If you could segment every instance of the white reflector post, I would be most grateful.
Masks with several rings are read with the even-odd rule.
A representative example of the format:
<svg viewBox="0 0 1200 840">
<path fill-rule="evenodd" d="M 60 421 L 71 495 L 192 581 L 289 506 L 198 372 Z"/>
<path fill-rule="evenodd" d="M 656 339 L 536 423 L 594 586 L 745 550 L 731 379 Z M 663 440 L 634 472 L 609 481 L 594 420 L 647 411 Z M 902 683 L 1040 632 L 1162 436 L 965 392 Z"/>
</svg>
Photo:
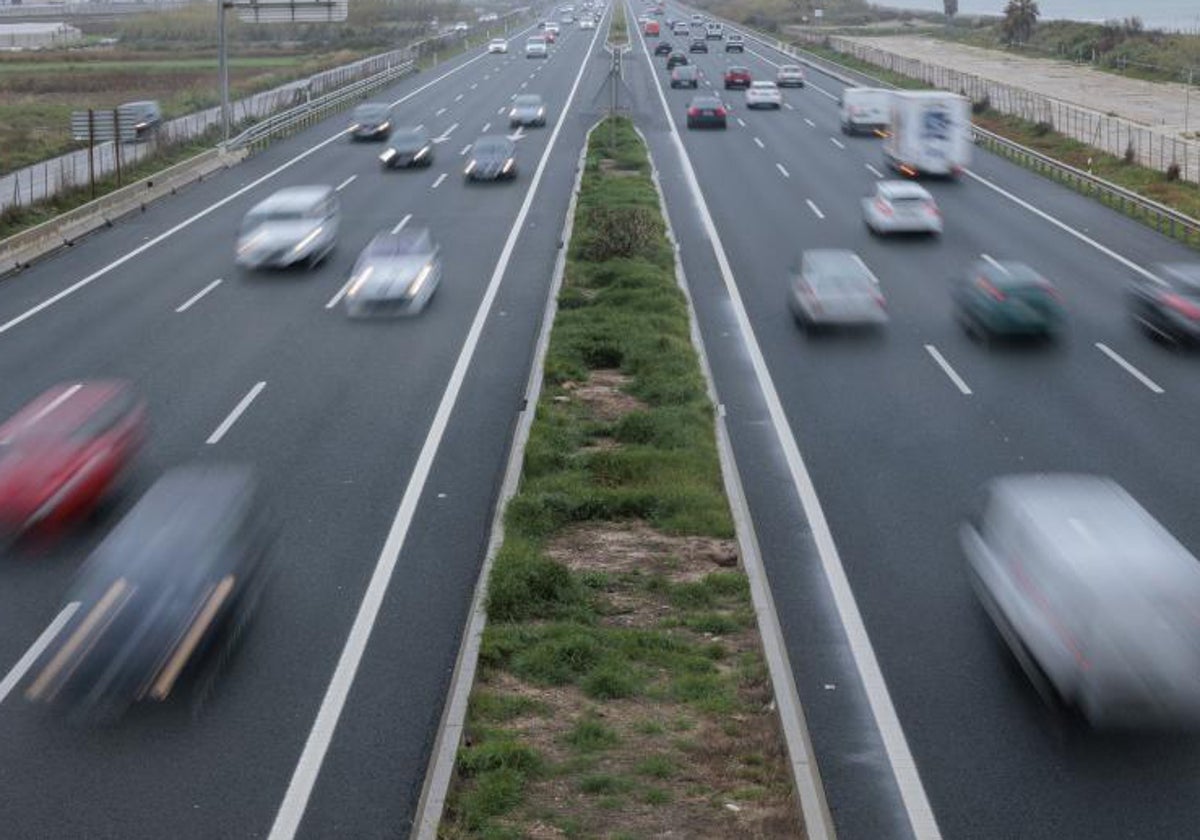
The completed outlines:
<svg viewBox="0 0 1200 840">
<path fill-rule="evenodd" d="M 290 22 L 313 23 L 346 21 L 348 12 L 348 0 L 234 0 L 230 5 L 235 11 L 240 21 L 252 23 L 279 23 Z"/>
</svg>

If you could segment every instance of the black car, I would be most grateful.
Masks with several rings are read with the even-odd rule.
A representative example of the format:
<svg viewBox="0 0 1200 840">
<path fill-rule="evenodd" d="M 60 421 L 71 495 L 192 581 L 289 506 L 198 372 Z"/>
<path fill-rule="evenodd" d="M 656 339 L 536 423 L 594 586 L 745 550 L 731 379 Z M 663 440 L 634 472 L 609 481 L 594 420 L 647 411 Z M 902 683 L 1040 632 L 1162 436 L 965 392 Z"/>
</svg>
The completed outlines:
<svg viewBox="0 0 1200 840">
<path fill-rule="evenodd" d="M 1162 280 L 1161 284 L 1147 277 L 1138 277 L 1128 288 L 1128 298 L 1132 316 L 1149 336 L 1188 345 L 1200 343 L 1200 263 L 1175 263 L 1150 266 L 1152 273 Z"/>
<path fill-rule="evenodd" d="M 188 677 L 212 676 L 223 657 L 204 655 L 220 642 L 231 647 L 251 614 L 267 578 L 272 531 L 258 502 L 256 483 L 250 468 L 233 465 L 195 465 L 172 469 L 159 479 L 96 548 L 83 567 L 66 603 L 78 605 L 39 662 L 25 694 L 30 701 L 57 706 L 78 722 L 112 721 L 137 701 L 165 701 Z"/>
<path fill-rule="evenodd" d="M 709 95 L 698 95 L 693 98 L 689 104 L 687 111 L 687 125 L 688 129 L 697 128 L 715 128 L 726 129 L 726 122 L 727 110 L 719 98 Z"/>
<path fill-rule="evenodd" d="M 469 161 L 464 172 L 467 181 L 511 179 L 516 178 L 515 144 L 504 135 L 485 135 L 478 138 L 472 147 Z"/>
<path fill-rule="evenodd" d="M 672 69 L 670 84 L 671 88 L 698 88 L 699 74 L 698 68 L 694 65 L 683 65 Z"/>
<path fill-rule="evenodd" d="M 384 168 L 426 167 L 432 164 L 434 157 L 434 145 L 426 130 L 418 128 L 400 128 L 393 133 L 389 146 L 379 157 Z"/>
<path fill-rule="evenodd" d="M 668 57 L 666 64 L 666 69 L 671 70 L 678 66 L 688 65 L 689 61 L 688 56 L 681 52 L 672 52 Z"/>
<path fill-rule="evenodd" d="M 689 53 L 703 53 L 707 54 L 709 51 L 707 41 L 704 39 L 693 39 L 690 44 L 689 49 Z"/>
<path fill-rule="evenodd" d="M 661 41 L 655 46 L 653 54 L 656 56 L 670 55 L 674 49 L 671 43 L 667 41 Z"/>
<path fill-rule="evenodd" d="M 391 131 L 390 116 L 390 106 L 385 103 L 363 103 L 355 108 L 352 115 L 351 136 L 353 140 L 387 140 Z"/>
</svg>

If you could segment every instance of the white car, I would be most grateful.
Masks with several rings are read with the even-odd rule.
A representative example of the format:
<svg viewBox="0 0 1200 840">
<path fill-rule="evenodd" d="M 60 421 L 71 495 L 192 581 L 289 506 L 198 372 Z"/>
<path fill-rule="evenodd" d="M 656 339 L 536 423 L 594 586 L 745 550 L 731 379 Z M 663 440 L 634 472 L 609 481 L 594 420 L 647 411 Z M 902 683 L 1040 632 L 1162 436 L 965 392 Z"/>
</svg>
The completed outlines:
<svg viewBox="0 0 1200 840">
<path fill-rule="evenodd" d="M 865 223 L 874 234 L 922 232 L 936 235 L 943 232 L 942 215 L 932 195 L 920 185 L 908 181 L 885 180 L 877 182 L 875 195 L 862 199 Z"/>
<path fill-rule="evenodd" d="M 803 88 L 805 85 L 805 74 L 802 68 L 798 65 L 781 65 L 778 69 L 776 82 L 781 87 L 799 87 Z"/>
<path fill-rule="evenodd" d="M 548 58 L 548 49 L 546 39 L 540 36 L 536 36 L 528 39 L 526 43 L 525 54 L 527 58 Z"/>
<path fill-rule="evenodd" d="M 582 17 L 579 22 L 579 28 L 582 30 L 590 30 L 595 29 L 596 25 L 595 20 L 590 17 Z"/>
<path fill-rule="evenodd" d="M 747 109 L 764 108 L 778 109 L 782 107 L 782 95 L 776 83 L 769 81 L 755 81 L 745 90 L 745 100 Z"/>
<path fill-rule="evenodd" d="M 508 42 L 502 38 L 495 38 L 490 41 L 488 45 L 487 52 L 490 54 L 506 54 L 508 51 Z"/>
</svg>

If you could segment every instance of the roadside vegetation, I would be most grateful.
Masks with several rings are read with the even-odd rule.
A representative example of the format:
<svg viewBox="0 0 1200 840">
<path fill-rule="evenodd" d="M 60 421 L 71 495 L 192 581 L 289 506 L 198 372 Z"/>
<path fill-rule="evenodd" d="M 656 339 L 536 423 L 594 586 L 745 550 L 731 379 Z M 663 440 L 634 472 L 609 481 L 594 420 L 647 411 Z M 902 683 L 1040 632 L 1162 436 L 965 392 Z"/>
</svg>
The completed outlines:
<svg viewBox="0 0 1200 840">
<path fill-rule="evenodd" d="M 168 10 L 159 10 L 113 21 L 79 22 L 88 37 L 85 46 L 67 49 L 0 53 L 0 175 L 77 148 L 70 135 L 70 111 L 88 108 L 113 108 L 125 101 L 159 99 L 168 118 L 218 105 L 215 6 L 203 2 Z M 231 96 L 235 99 L 263 91 L 366 56 L 400 47 L 427 35 L 430 18 L 453 21 L 458 3 L 419 2 L 399 4 L 378 0 L 357 0 L 350 4 L 347 23 L 322 25 L 244 24 L 229 14 Z"/>
<path fill-rule="evenodd" d="M 628 36 L 625 13 L 624 2 L 617 2 L 614 8 L 610 22 L 610 27 L 607 41 L 609 45 L 618 46 L 623 46 L 628 43 Z"/>
<path fill-rule="evenodd" d="M 486 627 L 464 737 L 440 834 L 444 838 L 582 837 L 795 838 L 803 836 L 746 578 L 741 571 L 715 445 L 713 411 L 690 337 L 687 303 L 675 280 L 674 262 L 644 147 L 627 119 L 617 119 L 613 137 L 603 123 L 591 135 L 560 300 L 544 370 L 544 385 L 525 454 L 521 487 L 505 512 L 505 538 L 490 575 Z"/>
</svg>

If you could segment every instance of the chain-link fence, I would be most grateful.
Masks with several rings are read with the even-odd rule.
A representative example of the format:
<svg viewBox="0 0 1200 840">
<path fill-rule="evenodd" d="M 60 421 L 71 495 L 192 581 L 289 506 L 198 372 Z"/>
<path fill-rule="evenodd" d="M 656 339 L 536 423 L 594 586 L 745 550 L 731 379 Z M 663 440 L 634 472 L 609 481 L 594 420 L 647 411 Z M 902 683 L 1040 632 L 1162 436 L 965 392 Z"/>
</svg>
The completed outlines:
<svg viewBox="0 0 1200 840">
<path fill-rule="evenodd" d="M 220 125 L 220 108 L 212 108 L 166 121 L 145 142 L 99 143 L 92 148 L 89 170 L 89 150 L 85 148 L 20 169 L 0 178 L 0 212 L 12 207 L 26 207 L 72 189 L 88 188 L 93 178 L 97 181 L 117 175 L 119 154 L 120 169 L 124 170 L 156 154 L 213 135 Z M 331 69 L 231 103 L 231 125 L 244 126 L 409 61 L 422 61 L 444 55 L 464 42 L 471 43 L 509 29 L 509 19 L 493 22 L 492 29 L 447 33 L 421 40 L 403 48 L 386 52 Z"/>
<path fill-rule="evenodd" d="M 1020 88 L 941 65 L 902 55 L 846 38 L 810 32 L 796 34 L 800 40 L 825 46 L 838 52 L 941 89 L 962 93 L 977 102 L 986 99 L 994 110 L 1036 123 L 1045 123 L 1060 133 L 1118 157 L 1132 156 L 1133 162 L 1164 172 L 1177 165 L 1180 179 L 1200 183 L 1200 142 L 1173 136 L 1123 118 L 1102 113 Z"/>
</svg>

